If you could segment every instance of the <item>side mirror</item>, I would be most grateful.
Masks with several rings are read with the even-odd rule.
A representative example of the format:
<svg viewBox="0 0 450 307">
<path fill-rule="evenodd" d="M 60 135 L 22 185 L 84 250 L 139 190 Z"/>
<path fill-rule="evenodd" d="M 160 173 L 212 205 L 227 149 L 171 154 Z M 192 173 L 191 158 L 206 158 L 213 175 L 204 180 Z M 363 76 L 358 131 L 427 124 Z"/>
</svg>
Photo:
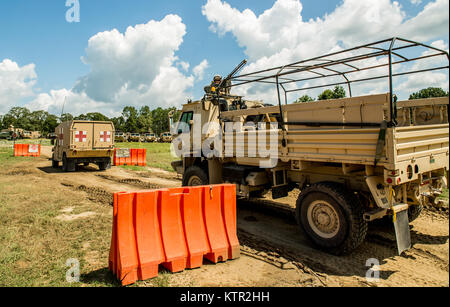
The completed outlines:
<svg viewBox="0 0 450 307">
<path fill-rule="evenodd" d="M 211 86 L 206 86 L 205 85 L 204 90 L 206 94 L 211 94 L 212 90 L 211 91 Z"/>
</svg>

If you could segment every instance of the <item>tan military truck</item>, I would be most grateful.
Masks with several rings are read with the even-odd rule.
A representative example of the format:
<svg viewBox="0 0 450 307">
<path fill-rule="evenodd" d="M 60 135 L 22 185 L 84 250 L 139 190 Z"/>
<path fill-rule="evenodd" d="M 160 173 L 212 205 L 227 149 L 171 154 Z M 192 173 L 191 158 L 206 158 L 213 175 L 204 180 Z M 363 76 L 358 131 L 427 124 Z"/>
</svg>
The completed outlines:
<svg viewBox="0 0 450 307">
<path fill-rule="evenodd" d="M 128 137 L 126 133 L 120 132 L 116 132 L 115 135 L 115 142 L 126 142 L 128 141 Z"/>
<path fill-rule="evenodd" d="M 171 143 L 173 139 L 173 137 L 171 133 L 169 132 L 165 132 L 160 135 L 160 142 L 165 143 Z"/>
<path fill-rule="evenodd" d="M 157 140 L 156 134 L 154 133 L 146 133 L 145 136 L 145 141 L 148 142 L 156 142 Z"/>
<path fill-rule="evenodd" d="M 448 72 L 448 52 L 404 39 L 395 38 L 267 70 L 244 74 L 236 77 L 232 74 L 224 80 L 233 81 L 232 88 L 274 85 L 278 105 L 270 106 L 258 101 L 245 101 L 243 97 L 213 93 L 205 87 L 206 94 L 202 100 L 186 104 L 175 132 L 173 146 L 180 151 L 182 160 L 172 163 L 173 168 L 183 176 L 183 186 L 225 183 L 235 183 L 239 197 L 252 198 L 271 190 L 273 199 L 286 197 L 291 189 L 298 188 L 301 192 L 296 203 L 296 218 L 302 229 L 316 246 L 334 254 L 349 253 L 365 240 L 369 221 L 390 217 L 394 223 L 399 254 L 411 246 L 409 222 L 419 217 L 424 205 L 439 205 L 439 196 L 448 183 L 449 155 L 448 97 L 399 101 L 394 93 L 393 79 L 443 69 Z M 288 94 L 340 84 L 348 86 L 350 98 L 296 104 L 288 104 Z M 386 80 L 388 93 L 352 97 L 352 85 L 362 82 L 370 89 L 372 80 L 380 87 L 380 80 Z M 409 62 L 424 60 L 420 70 Z M 427 51 L 426 56 L 413 50 L 419 46 Z M 425 66 L 447 61 L 447 66 Z M 441 61 L 429 61 L 433 57 L 440 57 Z"/>
<path fill-rule="evenodd" d="M 100 170 L 105 170 L 111 168 L 111 163 L 114 153 L 114 147 L 115 131 L 113 122 L 89 121 L 74 120 L 62 123 L 55 130 L 57 138 L 52 140 L 53 146 L 52 167 L 57 168 L 61 161 L 63 171 L 68 172 L 72 172 L 76 170 L 77 165 L 82 164 L 86 166 L 92 163 L 98 165 Z"/>
<path fill-rule="evenodd" d="M 24 130 L 23 133 L 23 139 L 32 139 L 32 133 L 33 132 L 29 131 Z"/>
<path fill-rule="evenodd" d="M 131 133 L 129 139 L 130 142 L 143 142 L 143 136 L 142 138 L 141 134 L 137 133 Z"/>
</svg>

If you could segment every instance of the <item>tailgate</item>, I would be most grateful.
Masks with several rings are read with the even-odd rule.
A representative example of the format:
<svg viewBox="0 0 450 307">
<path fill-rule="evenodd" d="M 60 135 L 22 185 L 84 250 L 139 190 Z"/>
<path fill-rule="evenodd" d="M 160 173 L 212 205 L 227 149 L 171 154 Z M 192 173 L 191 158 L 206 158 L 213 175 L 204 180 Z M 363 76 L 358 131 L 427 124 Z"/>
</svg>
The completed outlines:
<svg viewBox="0 0 450 307">
<path fill-rule="evenodd" d="M 428 125 L 405 127 L 400 127 L 394 128 L 393 134 L 394 140 L 394 164 L 395 170 L 399 170 L 403 182 L 419 179 L 419 175 L 428 172 L 444 168 L 449 169 L 449 124 L 438 124 L 436 125 Z"/>
<path fill-rule="evenodd" d="M 92 147 L 93 136 L 92 131 L 93 128 L 91 123 L 74 122 L 72 129 L 72 137 L 71 142 L 72 146 L 79 150 L 90 150 Z"/>
<path fill-rule="evenodd" d="M 93 126 L 94 134 L 94 138 L 93 148 L 95 149 L 99 149 L 112 148 L 110 147 L 114 145 L 114 128 L 112 124 L 106 123 L 94 123 L 94 128 Z"/>
</svg>

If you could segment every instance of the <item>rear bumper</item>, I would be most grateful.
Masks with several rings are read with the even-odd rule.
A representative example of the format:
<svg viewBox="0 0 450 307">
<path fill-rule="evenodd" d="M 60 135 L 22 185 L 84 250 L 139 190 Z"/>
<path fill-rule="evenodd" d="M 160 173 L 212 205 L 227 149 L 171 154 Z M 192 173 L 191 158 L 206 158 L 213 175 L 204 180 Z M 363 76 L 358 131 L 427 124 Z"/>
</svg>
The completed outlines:
<svg viewBox="0 0 450 307">
<path fill-rule="evenodd" d="M 104 158 L 108 158 L 112 159 L 114 154 L 114 150 L 96 150 L 78 151 L 74 151 L 76 150 L 67 152 L 67 157 L 71 159 L 85 159 L 90 158 L 88 159 Z"/>
<path fill-rule="evenodd" d="M 112 161 L 113 160 L 109 157 L 92 157 L 90 158 L 71 158 L 69 159 L 75 163 L 75 164 L 88 163 L 95 163 L 93 164 L 102 163 L 111 163 Z"/>
</svg>

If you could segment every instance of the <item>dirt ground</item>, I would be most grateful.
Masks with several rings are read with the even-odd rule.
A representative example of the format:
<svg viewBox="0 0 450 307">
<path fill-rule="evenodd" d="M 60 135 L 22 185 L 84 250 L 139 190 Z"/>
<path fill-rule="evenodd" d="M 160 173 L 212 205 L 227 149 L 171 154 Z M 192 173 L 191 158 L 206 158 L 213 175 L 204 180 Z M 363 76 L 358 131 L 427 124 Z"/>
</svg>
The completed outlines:
<svg viewBox="0 0 450 307">
<path fill-rule="evenodd" d="M 419 219 L 411 223 L 412 248 L 401 256 L 397 255 L 394 232 L 390 225 L 370 225 L 366 242 L 350 255 L 337 257 L 316 250 L 297 225 L 293 216 L 293 207 L 299 191 L 294 191 L 286 198 L 275 202 L 270 199 L 270 195 L 264 199 L 238 202 L 238 235 L 241 245 L 241 255 L 239 259 L 215 265 L 205 263 L 202 268 L 175 274 L 162 271 L 160 279 L 141 282 L 137 286 L 267 286 L 274 287 L 299 286 L 303 287 L 340 286 L 384 287 L 411 286 L 449 286 L 449 223 L 448 210 L 438 211 L 427 208 Z M 80 212 L 73 203 L 61 210 L 55 218 L 61 223 L 70 223 L 74 220 L 89 219 L 95 222 L 99 214 L 107 216 L 106 230 L 112 223 L 112 193 L 116 192 L 181 186 L 181 181 L 174 173 L 153 169 L 138 172 L 115 167 L 105 172 L 99 172 L 96 167 L 85 167 L 74 173 L 66 173 L 51 168 L 51 162 L 46 159 L 51 153 L 51 147 L 43 147 L 43 156 L 31 162 L 24 162 L 7 169 L 0 170 L 3 180 L 11 181 L 24 180 L 38 182 L 43 185 L 54 186 L 58 191 L 58 198 L 64 202 L 65 194 L 74 193 L 91 204 Z M 82 244 L 83 255 L 91 265 L 81 269 L 85 277 L 82 286 L 89 285 L 89 276 L 107 276 L 108 249 L 104 251 L 87 241 Z M 370 267 L 366 265 L 369 259 L 376 259 L 379 263 L 380 277 L 378 281 L 365 279 Z M 110 235 L 103 238 L 104 246 L 109 246 Z M 102 205 L 103 210 L 99 213 L 92 208 Z M 26 191 L 22 191 L 21 197 L 27 197 Z"/>
</svg>

